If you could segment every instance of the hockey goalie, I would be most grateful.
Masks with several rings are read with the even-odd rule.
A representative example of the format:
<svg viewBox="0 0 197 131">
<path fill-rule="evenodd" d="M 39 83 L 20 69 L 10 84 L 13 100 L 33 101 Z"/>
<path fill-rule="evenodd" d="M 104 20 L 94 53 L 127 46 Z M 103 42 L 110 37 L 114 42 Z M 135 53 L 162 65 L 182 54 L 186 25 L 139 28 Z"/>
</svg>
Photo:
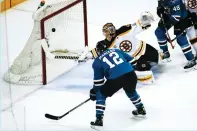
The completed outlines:
<svg viewBox="0 0 197 131">
<path fill-rule="evenodd" d="M 160 55 L 159 51 L 149 44 L 143 41 L 139 40 L 135 37 L 136 35 L 144 30 L 148 29 L 151 25 L 151 22 L 155 20 L 154 19 L 153 15 L 149 12 L 147 12 L 147 11 L 142 13 L 139 20 L 133 24 L 124 25 L 118 29 L 117 30 L 113 24 L 114 23 L 106 23 L 103 27 L 103 34 L 106 38 L 101 42 L 105 42 L 107 47 L 110 48 L 117 48 L 125 52 L 126 52 L 136 59 L 130 63 L 134 66 L 134 67 L 136 71 L 135 71 L 138 77 L 138 83 L 145 84 L 150 84 L 154 82 L 154 77 L 151 68 L 153 65 L 158 64 L 161 55 Z M 97 56 L 97 52 L 95 48 L 90 51 L 95 59 Z"/>
</svg>

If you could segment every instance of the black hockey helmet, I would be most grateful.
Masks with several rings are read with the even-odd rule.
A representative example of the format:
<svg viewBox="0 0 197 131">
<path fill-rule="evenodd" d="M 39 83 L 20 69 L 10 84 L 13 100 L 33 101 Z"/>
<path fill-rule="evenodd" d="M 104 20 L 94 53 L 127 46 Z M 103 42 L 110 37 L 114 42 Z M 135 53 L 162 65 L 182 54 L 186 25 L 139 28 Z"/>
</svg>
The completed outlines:
<svg viewBox="0 0 197 131">
<path fill-rule="evenodd" d="M 116 29 L 114 25 L 111 23 L 106 23 L 103 27 L 102 32 L 103 30 L 103 35 L 107 37 L 108 35 L 112 35 L 111 36 L 115 34 L 116 33 Z"/>
<path fill-rule="evenodd" d="M 104 40 L 100 41 L 99 41 L 96 46 L 96 50 L 98 54 L 99 54 L 108 49 L 107 42 Z"/>
</svg>

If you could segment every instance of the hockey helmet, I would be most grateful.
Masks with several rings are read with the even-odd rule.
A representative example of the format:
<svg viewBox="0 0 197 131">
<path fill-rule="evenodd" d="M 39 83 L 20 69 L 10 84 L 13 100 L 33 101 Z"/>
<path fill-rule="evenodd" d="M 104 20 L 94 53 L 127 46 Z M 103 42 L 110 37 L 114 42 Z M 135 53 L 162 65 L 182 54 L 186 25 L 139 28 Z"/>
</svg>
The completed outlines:
<svg viewBox="0 0 197 131">
<path fill-rule="evenodd" d="M 103 35 L 107 37 L 108 35 L 112 35 L 111 36 L 115 34 L 116 33 L 116 29 L 114 25 L 111 23 L 106 23 L 103 27 L 102 32 L 103 30 Z"/>
<path fill-rule="evenodd" d="M 99 41 L 96 46 L 96 50 L 98 54 L 99 54 L 108 49 L 107 44 L 105 40 L 101 40 L 103 41 Z"/>
</svg>

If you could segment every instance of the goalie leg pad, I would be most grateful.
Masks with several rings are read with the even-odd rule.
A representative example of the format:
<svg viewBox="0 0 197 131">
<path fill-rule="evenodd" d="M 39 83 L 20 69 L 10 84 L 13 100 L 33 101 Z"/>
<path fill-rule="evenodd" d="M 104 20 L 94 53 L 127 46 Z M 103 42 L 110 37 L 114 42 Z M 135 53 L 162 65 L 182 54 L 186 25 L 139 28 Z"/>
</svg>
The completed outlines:
<svg viewBox="0 0 197 131">
<path fill-rule="evenodd" d="M 157 50 L 158 49 L 156 49 L 152 46 L 150 44 L 146 44 L 146 50 L 144 56 L 146 61 L 157 63 L 158 63 L 159 59 L 158 54 L 159 54 Z"/>
<path fill-rule="evenodd" d="M 193 48 L 197 54 L 197 36 L 196 36 L 192 39 L 190 39 L 190 42 L 193 47 Z"/>
<path fill-rule="evenodd" d="M 154 80 L 153 72 L 151 71 L 135 71 L 135 72 L 137 76 L 138 83 L 147 85 L 150 84 L 154 83 L 155 79 Z"/>
<path fill-rule="evenodd" d="M 188 37 L 190 42 L 193 47 L 193 48 L 195 51 L 196 53 L 197 51 L 197 38 L 194 26 L 191 27 L 187 29 L 186 28 L 187 37 Z"/>
<path fill-rule="evenodd" d="M 194 26 L 191 27 L 187 29 L 186 28 L 186 33 L 189 39 L 190 40 L 191 40 L 196 37 L 196 34 Z M 192 44 L 192 43 L 191 42 L 191 44 Z"/>
<path fill-rule="evenodd" d="M 144 56 L 141 56 L 140 59 L 137 60 L 137 63 L 135 69 L 138 71 L 147 71 L 151 69 L 151 65 L 144 59 Z"/>
</svg>

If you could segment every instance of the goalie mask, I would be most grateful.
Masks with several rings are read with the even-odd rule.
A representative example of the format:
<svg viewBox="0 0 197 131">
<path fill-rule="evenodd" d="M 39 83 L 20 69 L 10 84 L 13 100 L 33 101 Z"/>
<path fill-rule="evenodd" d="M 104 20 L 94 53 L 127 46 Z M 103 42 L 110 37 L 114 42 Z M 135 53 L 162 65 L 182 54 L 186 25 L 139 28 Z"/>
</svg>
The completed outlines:
<svg viewBox="0 0 197 131">
<path fill-rule="evenodd" d="M 106 36 L 106 37 L 110 35 L 111 36 L 115 34 L 116 32 L 115 26 L 111 23 L 106 23 L 103 27 L 103 35 Z"/>
</svg>

